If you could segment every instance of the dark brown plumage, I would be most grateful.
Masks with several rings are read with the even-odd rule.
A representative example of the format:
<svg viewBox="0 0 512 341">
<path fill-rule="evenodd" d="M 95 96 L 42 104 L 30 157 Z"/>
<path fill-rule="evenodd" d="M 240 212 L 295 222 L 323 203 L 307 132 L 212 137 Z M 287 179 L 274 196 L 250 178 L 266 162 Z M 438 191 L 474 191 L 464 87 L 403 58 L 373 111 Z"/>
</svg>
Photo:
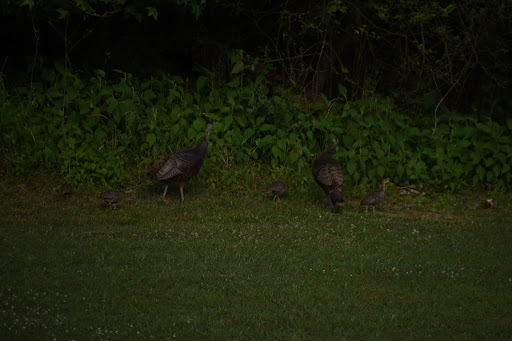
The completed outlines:
<svg viewBox="0 0 512 341">
<path fill-rule="evenodd" d="M 164 202 L 169 184 L 174 183 L 179 183 L 180 185 L 181 201 L 184 202 L 184 195 L 183 188 L 186 182 L 198 173 L 202 165 L 206 155 L 210 133 L 212 128 L 212 124 L 209 124 L 206 129 L 205 134 L 205 139 L 200 145 L 195 148 L 178 151 L 164 156 L 161 159 L 154 163 L 149 172 L 152 178 L 159 181 L 165 182 L 166 184 L 162 198 Z"/>
<path fill-rule="evenodd" d="M 269 186 L 265 192 L 265 195 L 271 198 L 275 201 L 279 200 L 279 199 L 287 193 L 287 187 L 285 183 L 281 181 L 276 181 L 269 185 Z"/>
<path fill-rule="evenodd" d="M 61 194 L 65 197 L 70 197 L 73 193 L 74 190 L 72 185 L 68 183 L 66 183 L 62 185 L 61 190 Z"/>
<path fill-rule="evenodd" d="M 325 152 L 313 162 L 312 173 L 313 171 L 313 176 L 318 185 L 324 190 L 329 200 L 330 206 L 332 208 L 339 207 L 344 205 L 344 200 L 341 187 L 344 179 L 341 166 L 334 156 L 335 154 L 338 140 L 334 137 L 333 142 L 333 147 Z"/>
<path fill-rule="evenodd" d="M 375 211 L 375 206 L 383 200 L 385 196 L 385 184 L 390 182 L 389 181 L 388 179 L 383 179 L 382 182 L 382 186 L 380 189 L 370 193 L 364 197 L 360 204 L 359 209 L 364 206 L 366 210 L 366 212 L 368 211 L 368 207 L 372 207 L 374 213 Z"/>
<path fill-rule="evenodd" d="M 121 195 L 118 191 L 112 190 L 108 190 L 100 194 L 100 199 L 106 202 L 111 208 L 116 209 L 118 205 L 124 201 L 125 200 L 129 200 L 132 198 L 130 197 L 125 197 Z"/>
</svg>

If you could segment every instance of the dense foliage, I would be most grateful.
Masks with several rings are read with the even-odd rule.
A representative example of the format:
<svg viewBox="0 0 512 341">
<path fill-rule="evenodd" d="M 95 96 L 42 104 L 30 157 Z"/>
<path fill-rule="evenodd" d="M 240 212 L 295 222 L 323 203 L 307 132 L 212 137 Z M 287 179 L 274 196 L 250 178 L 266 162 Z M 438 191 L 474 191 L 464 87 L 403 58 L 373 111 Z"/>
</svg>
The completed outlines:
<svg viewBox="0 0 512 341">
<path fill-rule="evenodd" d="M 403 185 L 423 185 L 441 189 L 476 187 L 500 190 L 511 188 L 512 131 L 510 78 L 512 61 L 509 54 L 511 23 L 510 1 L 384 1 L 262 1 L 234 2 L 222 0 L 120 1 L 103 0 L 56 2 L 33 0 L 10 0 L 0 4 L 1 30 L 5 49 L 0 53 L 2 162 L 17 174 L 32 168 L 58 169 L 74 182 L 91 181 L 104 185 L 120 185 L 128 178 L 128 167 L 140 173 L 161 154 L 198 143 L 208 122 L 215 122 L 211 149 L 205 167 L 218 176 L 210 178 L 211 184 L 237 186 L 250 175 L 246 170 L 268 165 L 271 170 L 294 178 L 299 185 L 311 181 L 310 166 L 312 159 L 330 145 L 332 135 L 342 138 L 338 156 L 345 169 L 347 184 L 378 183 L 384 175 Z"/>
<path fill-rule="evenodd" d="M 419 115 L 424 113 L 430 117 L 455 110 L 469 116 L 490 116 L 503 124 L 507 114 L 512 109 L 510 39 L 512 32 L 512 3 L 508 0 L 424 1 L 350 1 L 340 0 L 318 1 L 254 1 L 234 2 L 226 0 L 131 0 L 117 1 L 109 0 L 71 1 L 7 0 L 0 5 L 0 14 L 4 16 L 1 25 L 5 52 L 0 52 L 3 70 L 12 79 L 18 60 L 45 58 L 65 60 L 70 67 L 90 71 L 101 68 L 108 74 L 114 69 L 121 69 L 138 75 L 143 72 L 157 73 L 162 70 L 187 77 L 194 73 L 194 64 L 203 65 L 221 77 L 229 78 L 230 54 L 233 49 L 242 49 L 247 54 L 265 61 L 269 86 L 290 88 L 326 94 L 328 98 L 337 97 L 338 83 L 346 86 L 349 100 L 379 95 L 384 95 Z"/>
<path fill-rule="evenodd" d="M 340 85 L 338 98 L 328 102 L 321 98 L 315 103 L 310 103 L 289 91 L 271 94 L 262 77 L 250 78 L 247 71 L 251 67 L 236 61 L 231 82 L 219 82 L 213 73 L 206 72 L 194 81 L 172 76 L 140 80 L 128 73 L 118 71 L 118 77 L 107 79 L 103 70 L 96 70 L 95 77 L 84 79 L 73 73 L 65 73 L 63 66 L 57 63 L 52 71 L 46 67 L 30 87 L 20 86 L 10 90 L 2 89 L 1 148 L 9 164 L 17 174 L 36 167 L 58 169 L 74 182 L 94 181 L 104 186 L 122 184 L 131 165 L 139 165 L 141 172 L 160 155 L 179 148 L 194 145 L 202 138 L 207 121 L 215 123 L 206 167 L 213 180 L 236 186 L 237 180 L 245 180 L 243 171 L 237 173 L 236 168 L 254 164 L 269 165 L 271 170 L 291 176 L 300 184 L 312 181 L 310 165 L 313 158 L 330 146 L 332 136 L 340 137 L 341 142 L 337 155 L 345 170 L 347 185 L 377 183 L 385 176 L 400 184 L 453 189 L 480 186 L 500 190 L 510 188 L 512 183 L 512 118 L 503 126 L 488 118 L 482 120 L 466 117 L 453 113 L 439 117 L 435 132 L 431 121 L 418 121 L 397 109 L 389 99 L 375 98 L 350 101 L 346 99 L 346 89 Z"/>
</svg>

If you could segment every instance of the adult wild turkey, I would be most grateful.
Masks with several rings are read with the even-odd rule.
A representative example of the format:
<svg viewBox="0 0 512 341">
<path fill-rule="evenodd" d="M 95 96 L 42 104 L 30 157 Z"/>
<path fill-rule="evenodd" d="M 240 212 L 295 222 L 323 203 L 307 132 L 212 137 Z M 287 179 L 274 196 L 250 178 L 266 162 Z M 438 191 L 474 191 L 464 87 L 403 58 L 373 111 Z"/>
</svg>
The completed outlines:
<svg viewBox="0 0 512 341">
<path fill-rule="evenodd" d="M 130 197 L 124 197 L 118 192 L 114 190 L 108 190 L 100 194 L 100 199 L 106 202 L 111 208 L 116 209 L 118 204 L 122 203 L 125 200 L 129 200 L 132 198 Z"/>
<path fill-rule="evenodd" d="M 272 198 L 275 201 L 279 200 L 280 198 L 281 197 L 285 195 L 287 191 L 287 187 L 285 183 L 281 181 L 276 181 L 269 185 L 269 186 L 265 192 L 265 195 Z"/>
<path fill-rule="evenodd" d="M 336 138 L 333 138 L 333 147 L 325 152 L 313 162 L 312 172 L 315 180 L 325 192 L 329 200 L 331 209 L 345 205 L 344 204 L 344 200 L 341 188 L 344 179 L 342 169 L 338 161 L 334 157 L 338 141 Z"/>
<path fill-rule="evenodd" d="M 168 154 L 162 157 L 156 162 L 152 166 L 149 171 L 150 176 L 155 180 L 161 181 L 166 183 L 162 198 L 165 203 L 165 199 L 169 184 L 174 183 L 180 183 L 181 201 L 184 202 L 184 194 L 183 190 L 185 183 L 198 173 L 202 165 L 206 155 L 212 124 L 208 124 L 205 133 L 205 137 L 203 142 L 195 148 L 183 150 Z"/>
<path fill-rule="evenodd" d="M 361 207 L 365 207 L 367 213 L 368 207 L 372 206 L 373 212 L 375 212 L 375 206 L 383 200 L 385 196 L 385 187 L 386 183 L 390 183 L 388 179 L 383 179 L 382 181 L 382 185 L 381 189 L 372 192 L 365 196 L 361 202 L 358 211 Z"/>
</svg>

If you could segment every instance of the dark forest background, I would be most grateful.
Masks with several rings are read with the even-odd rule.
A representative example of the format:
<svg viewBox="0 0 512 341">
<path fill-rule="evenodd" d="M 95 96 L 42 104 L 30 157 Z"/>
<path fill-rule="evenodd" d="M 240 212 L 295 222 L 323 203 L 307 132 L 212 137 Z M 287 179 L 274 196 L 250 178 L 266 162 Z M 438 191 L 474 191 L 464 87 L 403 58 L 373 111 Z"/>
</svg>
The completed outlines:
<svg viewBox="0 0 512 341">
<path fill-rule="evenodd" d="M 395 179 L 404 183 L 423 182 L 453 188 L 491 182 L 501 189 L 510 187 L 512 108 L 511 70 L 512 62 L 512 0 L 410 1 L 375 0 L 371 1 L 292 1 L 158 0 L 148 1 L 126 0 L 67 1 L 3 0 L 0 5 L 1 75 L 3 96 L 2 143 L 6 165 L 18 171 L 34 163 L 50 168 L 64 164 L 60 170 L 78 182 L 88 177 L 73 172 L 85 155 L 73 151 L 86 144 L 85 133 L 98 134 L 100 124 L 105 124 L 103 152 L 115 150 L 107 144 L 116 138 L 125 149 L 114 153 L 116 157 L 130 149 L 133 155 L 121 158 L 120 166 L 133 158 L 145 163 L 170 147 L 171 139 L 149 126 L 132 126 L 119 118 L 111 127 L 106 123 L 85 123 L 92 116 L 79 103 L 98 83 L 91 83 L 91 78 L 112 86 L 110 98 L 96 99 L 90 111 L 105 105 L 102 115 L 115 118 L 113 99 L 121 109 L 128 88 L 116 95 L 115 85 L 126 84 L 140 97 L 132 104 L 144 111 L 161 106 L 167 114 L 176 101 L 170 99 L 169 88 L 179 86 L 183 122 L 172 119 L 162 124 L 179 124 L 187 134 L 173 133 L 179 143 L 189 143 L 201 134 L 207 121 L 219 121 L 213 139 L 229 141 L 224 152 L 234 157 L 242 144 L 253 143 L 259 148 L 240 151 L 240 155 L 253 155 L 254 161 L 271 163 L 275 170 L 303 159 L 307 165 L 311 157 L 326 147 L 332 134 L 354 132 L 344 142 L 356 147 L 338 154 L 347 162 L 358 156 L 367 158 L 350 166 L 348 172 L 355 184 L 368 181 L 377 183 L 386 169 L 404 167 Z M 51 122 L 47 113 L 38 121 L 34 117 L 49 105 L 59 109 L 57 126 L 64 141 L 49 148 L 46 142 L 37 147 L 37 134 L 20 127 L 18 121 Z M 388 147 L 380 157 L 374 142 L 383 143 L 382 134 L 390 135 Z M 464 160 L 460 155 L 478 148 L 478 144 L 488 144 L 479 155 Z M 122 133 L 131 130 L 141 134 L 133 142 L 122 142 Z M 445 156 L 445 169 L 414 177 L 434 167 Z M 410 132 L 400 142 L 390 129 Z M 31 139 L 36 148 L 26 154 L 22 145 Z M 426 154 L 413 165 L 407 162 L 419 152 Z M 392 122 L 384 134 L 377 126 L 384 121 Z M 203 113 L 185 115 L 187 104 Z M 221 160 L 223 152 L 221 147 L 213 153 L 213 160 Z M 458 166 L 461 170 L 451 177 L 445 174 Z M 105 181 L 123 181 L 118 173 Z M 302 145 L 300 151 L 289 149 L 295 143 Z M 259 96 L 256 102 L 248 97 L 250 92 Z M 293 122 L 311 122 L 294 128 Z M 74 131 L 64 124 L 75 121 Z M 409 149 L 403 145 L 422 140 Z M 192 101 L 185 100 L 185 93 L 192 93 Z M 69 153 L 61 158 L 63 144 Z M 214 96 L 221 98 L 223 105 L 213 101 Z M 80 112 L 81 118 L 74 118 L 72 111 Z M 164 93 L 168 102 L 158 103 Z M 375 120 L 373 124 L 367 118 L 369 112 Z M 360 151 L 362 147 L 368 149 L 368 156 Z M 299 153 L 287 160 L 292 151 Z M 157 98 L 148 95 L 148 87 Z M 456 136 L 463 142 L 454 144 Z M 52 89 L 58 92 L 48 97 Z M 235 88 L 236 96 L 228 90 Z"/>
</svg>

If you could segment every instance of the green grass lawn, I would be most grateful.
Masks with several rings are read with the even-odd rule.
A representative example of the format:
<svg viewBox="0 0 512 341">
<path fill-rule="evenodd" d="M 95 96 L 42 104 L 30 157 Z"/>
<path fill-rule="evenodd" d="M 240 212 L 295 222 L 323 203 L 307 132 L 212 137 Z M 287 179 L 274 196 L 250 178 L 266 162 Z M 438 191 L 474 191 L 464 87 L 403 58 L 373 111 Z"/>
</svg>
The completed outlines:
<svg viewBox="0 0 512 341">
<path fill-rule="evenodd" d="M 140 186 L 130 193 L 136 197 L 113 211 L 97 200 L 94 190 L 81 188 L 69 199 L 62 198 L 55 190 L 63 183 L 41 174 L 30 179 L 4 178 L 0 184 L 0 339 L 121 340 L 211 339 L 216 340 L 252 339 L 273 340 L 403 340 L 512 340 L 512 199 L 510 195 L 496 196 L 496 209 L 482 211 L 477 204 L 486 197 L 475 194 L 426 196 L 401 195 L 393 186 L 376 214 L 356 213 L 359 194 L 347 194 L 347 205 L 340 213 L 331 213 L 321 189 L 313 185 L 305 192 L 292 189 L 287 197 L 275 204 L 253 189 L 239 192 L 216 191 L 196 182 L 185 186 L 186 202 L 180 203 L 178 187 L 170 187 L 171 206 L 166 206 L 160 199 L 162 186 Z"/>
</svg>

